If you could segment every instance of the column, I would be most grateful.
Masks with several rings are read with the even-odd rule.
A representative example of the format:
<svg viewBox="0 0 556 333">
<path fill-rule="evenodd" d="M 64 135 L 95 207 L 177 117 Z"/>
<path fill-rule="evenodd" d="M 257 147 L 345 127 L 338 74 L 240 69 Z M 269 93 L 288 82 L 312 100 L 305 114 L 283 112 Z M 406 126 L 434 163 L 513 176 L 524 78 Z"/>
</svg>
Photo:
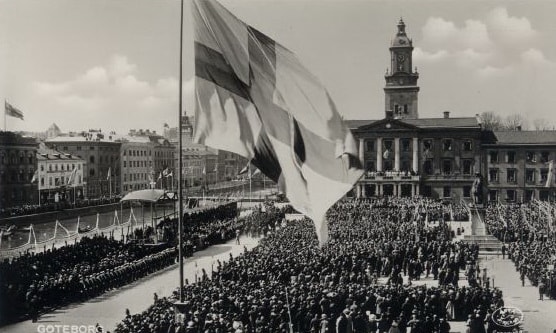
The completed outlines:
<svg viewBox="0 0 556 333">
<path fill-rule="evenodd" d="M 411 196 L 414 197 L 415 195 L 415 191 L 416 185 L 412 184 L 411 185 Z"/>
<path fill-rule="evenodd" d="M 418 152 L 419 148 L 418 143 L 418 138 L 414 137 L 413 139 L 412 137 L 413 145 L 413 158 L 412 156 L 413 171 L 417 173 L 419 168 L 418 169 L 419 164 L 418 159 Z"/>
<path fill-rule="evenodd" d="M 419 191 L 420 192 L 419 188 L 419 184 L 416 184 L 415 187 L 416 192 L 416 196 L 419 196 L 420 195 Z"/>
<path fill-rule="evenodd" d="M 362 166 L 365 168 L 364 153 L 364 139 L 360 138 L 362 139 L 359 139 L 359 158 Z"/>
<path fill-rule="evenodd" d="M 356 192 L 357 198 L 361 198 L 361 186 L 362 186 L 361 184 L 357 184 L 356 187 Z"/>
<path fill-rule="evenodd" d="M 394 167 L 394 171 L 400 171 L 400 138 L 395 138 L 394 141 L 395 159 Z"/>
<path fill-rule="evenodd" d="M 366 198 L 367 197 L 365 184 L 361 184 L 360 187 L 361 185 L 361 194 L 363 198 Z"/>
<path fill-rule="evenodd" d="M 382 154 L 382 138 L 377 138 L 377 155 L 376 168 L 377 172 L 381 172 L 382 170 L 383 163 L 382 162 L 383 157 Z"/>
</svg>

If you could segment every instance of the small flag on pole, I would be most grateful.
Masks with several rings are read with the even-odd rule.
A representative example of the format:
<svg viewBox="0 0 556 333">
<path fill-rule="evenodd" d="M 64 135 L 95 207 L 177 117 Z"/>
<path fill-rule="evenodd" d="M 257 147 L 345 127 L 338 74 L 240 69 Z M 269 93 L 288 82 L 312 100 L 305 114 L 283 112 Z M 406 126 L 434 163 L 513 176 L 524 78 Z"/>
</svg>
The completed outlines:
<svg viewBox="0 0 556 333">
<path fill-rule="evenodd" d="M 162 173 L 163 172 L 159 173 L 159 175 L 157 179 L 157 181 L 162 179 L 162 175 L 163 177 Z"/>
<path fill-rule="evenodd" d="M 167 177 L 168 177 L 169 170 L 170 169 L 166 168 L 162 171 L 162 176 Z"/>
<path fill-rule="evenodd" d="M 109 167 L 107 174 L 107 181 L 111 180 L 111 167 Z"/>
<path fill-rule="evenodd" d="M 165 177 L 173 177 L 173 171 L 171 171 L 167 173 Z"/>
<path fill-rule="evenodd" d="M 36 170 L 33 175 L 31 181 L 31 183 L 34 183 L 38 181 L 38 170 Z"/>
<path fill-rule="evenodd" d="M 554 161 L 552 160 L 550 161 L 549 162 L 549 166 L 546 183 L 545 182 L 545 187 L 551 187 L 551 185 L 553 182 L 554 170 L 554 166 L 553 168 Z"/>
<path fill-rule="evenodd" d="M 328 228 L 325 218 L 327 210 L 350 190 L 363 173 L 355 140 L 339 114 L 331 97 L 319 80 L 302 65 L 295 54 L 261 32 L 241 21 L 215 0 L 194 0 L 192 9 L 195 35 L 195 96 L 196 100 L 194 141 L 211 147 L 236 153 L 247 159 L 283 189 L 294 208 L 313 219 L 320 245 L 328 241 Z"/>
<path fill-rule="evenodd" d="M 73 169 L 68 182 L 68 185 L 73 185 L 77 182 L 76 181 L 77 168 L 75 168 Z"/>
<path fill-rule="evenodd" d="M 5 114 L 12 117 L 18 118 L 22 120 L 24 120 L 23 112 L 16 108 L 6 101 L 5 102 Z"/>
</svg>

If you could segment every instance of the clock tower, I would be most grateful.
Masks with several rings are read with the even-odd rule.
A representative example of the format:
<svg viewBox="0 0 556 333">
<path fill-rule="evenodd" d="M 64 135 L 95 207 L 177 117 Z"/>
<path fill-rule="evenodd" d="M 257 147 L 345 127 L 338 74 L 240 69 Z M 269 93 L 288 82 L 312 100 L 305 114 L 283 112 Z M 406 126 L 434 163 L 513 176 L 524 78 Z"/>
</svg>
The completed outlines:
<svg viewBox="0 0 556 333">
<path fill-rule="evenodd" d="M 413 52 L 412 40 L 407 37 L 405 30 L 405 24 L 401 18 L 397 26 L 398 30 L 392 41 L 390 46 L 391 64 L 385 75 L 386 85 L 384 88 L 385 94 L 385 111 L 387 116 L 390 110 L 395 118 L 418 118 L 418 96 L 419 88 L 417 85 L 419 74 L 412 69 L 412 50 Z"/>
</svg>

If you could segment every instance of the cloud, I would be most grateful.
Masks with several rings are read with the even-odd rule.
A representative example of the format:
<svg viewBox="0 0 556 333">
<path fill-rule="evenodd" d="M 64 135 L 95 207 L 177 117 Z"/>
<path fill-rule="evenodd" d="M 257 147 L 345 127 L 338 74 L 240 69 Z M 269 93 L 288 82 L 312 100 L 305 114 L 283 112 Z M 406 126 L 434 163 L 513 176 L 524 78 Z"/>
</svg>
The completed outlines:
<svg viewBox="0 0 556 333">
<path fill-rule="evenodd" d="M 142 79 L 137 65 L 129 61 L 128 57 L 121 55 L 114 55 L 107 64 L 91 67 L 71 80 L 60 82 L 37 82 L 33 84 L 35 101 L 52 120 L 67 130 L 78 130 L 90 128 L 104 128 L 108 130 L 116 130 L 124 135 L 130 128 L 139 128 L 160 129 L 163 123 L 177 124 L 178 94 L 178 80 L 174 77 L 165 77 L 152 81 Z M 185 105 L 190 115 L 193 109 L 193 99 L 194 80 L 185 81 L 183 86 Z"/>
<path fill-rule="evenodd" d="M 421 47 L 415 49 L 415 59 L 426 63 L 441 62 L 453 64 L 483 78 L 507 74 L 518 71 L 524 67 L 539 65 L 552 67 L 554 63 L 545 57 L 542 51 L 537 45 L 539 41 L 539 34 L 533 27 L 527 18 L 511 16 L 505 7 L 496 7 L 481 18 L 466 19 L 460 27 L 454 22 L 438 17 L 430 17 L 422 28 L 423 39 L 419 43 Z"/>
</svg>

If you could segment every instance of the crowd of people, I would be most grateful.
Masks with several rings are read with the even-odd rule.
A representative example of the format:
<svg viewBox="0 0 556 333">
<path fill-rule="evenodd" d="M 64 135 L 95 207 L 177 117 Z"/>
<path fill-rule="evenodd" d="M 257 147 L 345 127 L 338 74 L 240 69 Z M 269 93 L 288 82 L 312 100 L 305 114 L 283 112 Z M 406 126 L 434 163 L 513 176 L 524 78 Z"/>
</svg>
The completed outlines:
<svg viewBox="0 0 556 333">
<path fill-rule="evenodd" d="M 149 233 L 139 230 L 135 237 L 131 235 L 120 240 L 108 235 L 95 235 L 91 238 L 84 237 L 79 242 L 37 253 L 28 253 L 11 260 L 7 259 L 0 263 L 0 325 L 27 317 L 36 318 L 41 312 L 77 301 L 82 301 L 99 295 L 110 289 L 119 287 L 175 263 L 177 255 L 176 218 L 162 222 L 160 228 L 166 231 L 167 238 L 161 242 L 148 244 L 139 237 Z M 187 214 L 184 220 L 184 256 L 191 256 L 194 252 L 211 245 L 221 243 L 234 238 L 238 230 L 242 229 L 244 224 L 249 224 L 249 219 L 237 219 L 237 206 L 233 204 L 220 206 Z"/>
<path fill-rule="evenodd" d="M 115 196 L 110 198 L 106 197 L 93 199 L 82 199 L 74 202 L 72 201 L 49 202 L 38 204 L 30 204 L 13 207 L 0 208 L 0 218 L 3 218 L 19 216 L 43 213 L 57 211 L 65 209 L 77 208 L 102 205 L 120 202 L 120 196 Z"/>
<path fill-rule="evenodd" d="M 184 296 L 183 322 L 175 320 L 172 302 L 180 295 L 177 291 L 172 299 L 157 299 L 154 305 L 143 313 L 126 316 L 116 329 L 116 333 L 249 332 L 374 332 L 450 332 L 449 320 L 466 320 L 469 327 L 479 332 L 495 309 L 503 305 L 502 291 L 490 287 L 485 279 L 481 279 L 477 263 L 478 246 L 452 241 L 453 233 L 445 223 L 426 224 L 426 199 L 382 199 L 363 201 L 345 201 L 332 208 L 328 215 L 330 240 L 324 247 L 319 248 L 312 223 L 306 220 L 286 222 L 280 220 L 280 214 L 271 215 L 277 228 L 267 234 L 256 248 L 224 263 L 220 263 L 212 279 L 204 279 L 197 283 L 187 284 L 183 290 Z M 460 272 L 464 272 L 469 281 L 463 287 L 460 282 Z M 424 284 L 416 281 L 427 277 L 432 282 Z M 431 210 L 436 206 L 429 202 Z M 268 211 L 257 218 L 263 218 Z"/>
<path fill-rule="evenodd" d="M 548 203 L 536 202 L 503 205 L 493 203 L 486 208 L 485 223 L 489 232 L 505 243 L 504 250 L 515 265 L 524 286 L 526 277 L 534 287 L 539 287 L 539 299 L 544 299 L 544 295 L 556 299 L 556 254 L 556 235 L 554 231 L 553 221 L 554 209 Z"/>
</svg>

